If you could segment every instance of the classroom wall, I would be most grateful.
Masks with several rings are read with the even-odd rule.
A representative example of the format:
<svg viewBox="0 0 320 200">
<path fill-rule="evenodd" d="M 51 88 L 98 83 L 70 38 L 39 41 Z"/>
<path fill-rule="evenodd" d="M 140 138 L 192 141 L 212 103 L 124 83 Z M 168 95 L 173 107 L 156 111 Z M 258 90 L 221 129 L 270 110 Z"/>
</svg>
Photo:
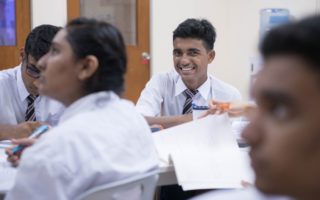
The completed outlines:
<svg viewBox="0 0 320 200">
<path fill-rule="evenodd" d="M 151 41 L 152 63 L 152 72 L 155 73 L 166 71 L 172 68 L 172 32 L 180 22 L 189 17 L 205 18 L 211 21 L 216 28 L 217 32 L 217 38 L 215 47 L 216 53 L 216 57 L 213 63 L 209 67 L 209 72 L 213 74 L 217 77 L 237 87 L 240 91 L 246 100 L 248 97 L 248 91 L 250 72 L 250 58 L 257 56 L 257 46 L 259 31 L 259 10 L 262 8 L 285 8 L 289 9 L 292 15 L 297 18 L 319 11 L 319 0 L 240 0 L 167 0 L 153 0 L 151 6 L 152 19 L 151 27 L 152 33 Z"/>
<path fill-rule="evenodd" d="M 31 0 L 31 22 L 32 28 L 42 24 L 50 24 L 59 26 L 63 26 L 66 24 L 67 20 L 67 11 L 66 0 Z"/>
<path fill-rule="evenodd" d="M 216 57 L 213 63 L 209 67 L 209 72 L 219 78 L 233 85 L 239 89 L 245 99 L 248 99 L 248 92 L 250 73 L 250 60 L 257 57 L 257 46 L 259 30 L 259 10 L 262 8 L 287 8 L 296 19 L 306 15 L 319 12 L 320 8 L 320 0 L 221 0 L 151 0 L 151 31 L 151 73 L 153 74 L 163 72 L 173 68 L 172 61 L 172 32 L 178 24 L 187 18 L 193 17 L 198 18 L 205 18 L 211 21 L 217 30 L 217 39 L 215 47 L 216 53 Z M 32 0 L 32 27 L 45 23 L 50 23 L 56 25 L 62 26 L 67 22 L 66 5 L 66 0 Z"/>
</svg>

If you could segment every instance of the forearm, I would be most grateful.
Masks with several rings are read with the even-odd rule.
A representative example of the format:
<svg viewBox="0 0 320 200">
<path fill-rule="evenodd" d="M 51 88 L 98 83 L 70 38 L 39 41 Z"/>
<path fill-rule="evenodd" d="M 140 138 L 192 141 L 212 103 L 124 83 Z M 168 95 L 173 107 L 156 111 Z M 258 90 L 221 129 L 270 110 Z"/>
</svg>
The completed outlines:
<svg viewBox="0 0 320 200">
<path fill-rule="evenodd" d="M 17 129 L 17 125 L 0 125 L 0 140 L 11 139 L 11 138 L 15 138 L 19 137 L 18 134 L 19 136 Z"/>
<path fill-rule="evenodd" d="M 24 138 L 29 136 L 35 129 L 41 125 L 41 122 L 27 121 L 29 122 L 24 122 L 16 125 L 2 124 L 0 124 L 0 140 L 16 138 Z"/>
<path fill-rule="evenodd" d="M 189 115 L 170 116 L 159 117 L 155 117 L 145 116 L 145 118 L 149 125 L 153 125 L 156 124 L 160 125 L 165 128 L 173 127 L 174 126 L 191 121 L 192 121 L 192 114 L 187 114 Z"/>
</svg>

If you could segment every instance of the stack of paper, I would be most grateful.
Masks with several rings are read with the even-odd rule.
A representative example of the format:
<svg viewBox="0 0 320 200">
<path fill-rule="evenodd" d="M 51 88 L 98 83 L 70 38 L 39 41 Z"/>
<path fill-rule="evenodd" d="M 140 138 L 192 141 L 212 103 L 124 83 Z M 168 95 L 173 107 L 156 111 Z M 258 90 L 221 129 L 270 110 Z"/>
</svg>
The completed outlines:
<svg viewBox="0 0 320 200">
<path fill-rule="evenodd" d="M 235 134 L 234 136 L 230 122 L 226 114 L 225 115 L 210 116 L 158 132 L 153 134 L 154 139 L 160 158 L 168 163 L 173 162 L 179 185 L 185 190 L 220 188 L 241 188 L 241 180 L 251 181 L 252 177 L 248 171 L 243 154 L 240 150 L 237 144 Z"/>
</svg>

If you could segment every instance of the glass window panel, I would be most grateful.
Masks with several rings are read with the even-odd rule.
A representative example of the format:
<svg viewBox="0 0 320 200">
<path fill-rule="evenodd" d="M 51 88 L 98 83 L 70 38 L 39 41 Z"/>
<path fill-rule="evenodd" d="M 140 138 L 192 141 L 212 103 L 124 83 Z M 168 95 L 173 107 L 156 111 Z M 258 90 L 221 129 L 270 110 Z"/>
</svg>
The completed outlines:
<svg viewBox="0 0 320 200">
<path fill-rule="evenodd" d="M 108 22 L 116 26 L 122 33 L 125 40 L 126 44 L 131 45 L 136 45 L 136 0 L 81 0 L 81 16 L 86 17 L 94 18 Z"/>
<path fill-rule="evenodd" d="M 16 24 L 15 5 L 15 0 L 0 0 L 0 46 L 15 46 L 16 44 Z"/>
</svg>

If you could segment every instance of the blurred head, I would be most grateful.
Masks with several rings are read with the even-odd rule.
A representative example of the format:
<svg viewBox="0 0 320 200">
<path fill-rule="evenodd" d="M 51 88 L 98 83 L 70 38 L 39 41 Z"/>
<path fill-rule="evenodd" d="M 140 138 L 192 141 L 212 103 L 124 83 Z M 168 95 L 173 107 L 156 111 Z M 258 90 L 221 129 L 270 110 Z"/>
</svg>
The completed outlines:
<svg viewBox="0 0 320 200">
<path fill-rule="evenodd" d="M 38 82 L 40 93 L 51 97 L 63 103 L 67 106 L 76 100 L 86 95 L 101 91 L 112 91 L 119 95 L 123 91 L 124 85 L 124 77 L 126 70 L 127 61 L 124 41 L 119 31 L 113 26 L 105 22 L 99 21 L 93 19 L 79 18 L 69 22 L 65 28 L 58 32 L 53 41 L 50 51 L 37 63 L 43 72 Z"/>
<path fill-rule="evenodd" d="M 266 36 L 260 47 L 261 53 L 264 59 L 264 67 L 258 77 L 252 90 L 252 94 L 256 101 L 258 108 L 253 114 L 250 125 L 243 131 L 243 136 L 251 146 L 250 154 L 253 168 L 256 174 L 256 179 L 255 184 L 262 192 L 277 194 L 284 194 L 292 196 L 298 199 L 320 199 L 320 125 L 319 121 L 320 117 L 320 55 L 320 16 L 308 18 L 273 29 Z"/>
<path fill-rule="evenodd" d="M 212 62 L 215 56 L 215 51 L 213 50 L 214 44 L 216 37 L 216 33 L 214 28 L 210 22 L 206 20 L 192 19 L 188 19 L 183 22 L 174 30 L 173 35 L 173 58 L 175 69 L 181 77 L 186 86 L 190 89 L 196 89 L 202 85 L 207 79 L 207 70 L 208 64 Z"/>
<path fill-rule="evenodd" d="M 60 28 L 55 26 L 49 25 L 40 25 L 32 30 L 29 34 L 25 42 L 25 46 L 22 52 L 22 63 L 21 67 L 22 73 L 22 78 L 26 87 L 27 91 L 31 94 L 38 95 L 38 90 L 34 83 L 34 82 L 40 75 L 40 71 L 36 65 L 37 61 L 44 55 L 48 52 L 53 38 Z"/>
</svg>

